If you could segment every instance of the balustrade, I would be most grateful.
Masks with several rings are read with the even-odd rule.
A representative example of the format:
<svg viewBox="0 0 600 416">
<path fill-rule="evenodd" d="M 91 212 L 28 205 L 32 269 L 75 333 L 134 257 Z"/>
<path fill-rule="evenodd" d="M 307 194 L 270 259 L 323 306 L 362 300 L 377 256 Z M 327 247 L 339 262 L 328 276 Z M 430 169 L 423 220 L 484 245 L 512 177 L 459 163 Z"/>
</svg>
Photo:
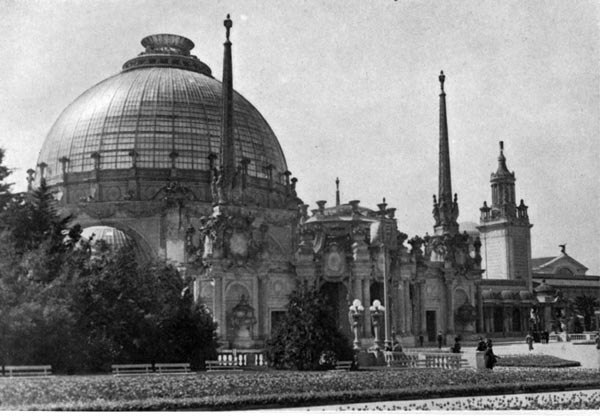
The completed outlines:
<svg viewBox="0 0 600 416">
<path fill-rule="evenodd" d="M 402 367 L 410 367 L 414 368 L 419 367 L 453 369 L 459 369 L 467 366 L 466 360 L 462 358 L 462 353 L 423 352 L 393 352 L 385 351 L 384 354 L 387 366 Z"/>
<path fill-rule="evenodd" d="M 258 349 L 256 350 L 223 350 L 218 353 L 217 361 L 223 366 L 234 366 L 243 367 L 262 366 L 266 366 L 267 364 L 263 351 Z"/>
</svg>

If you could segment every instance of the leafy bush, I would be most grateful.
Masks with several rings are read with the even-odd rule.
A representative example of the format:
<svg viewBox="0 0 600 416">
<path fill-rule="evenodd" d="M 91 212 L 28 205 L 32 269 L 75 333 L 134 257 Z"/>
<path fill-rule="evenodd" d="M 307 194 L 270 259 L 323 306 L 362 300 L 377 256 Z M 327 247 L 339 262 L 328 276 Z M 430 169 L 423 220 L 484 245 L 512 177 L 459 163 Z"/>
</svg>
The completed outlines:
<svg viewBox="0 0 600 416">
<path fill-rule="evenodd" d="M 337 363 L 337 359 L 335 353 L 332 351 L 324 351 L 321 355 L 319 359 L 319 364 L 321 368 L 327 370 L 334 369 Z"/>
<path fill-rule="evenodd" d="M 338 328 L 335 321 L 335 314 L 325 295 L 314 287 L 295 291 L 290 295 L 286 313 L 279 325 L 273 330 L 271 339 L 267 341 L 266 350 L 267 359 L 273 367 L 280 369 L 314 370 L 319 368 L 319 359 L 324 351 L 331 351 L 339 360 L 351 360 L 353 355 L 352 348 L 348 339 Z"/>
</svg>

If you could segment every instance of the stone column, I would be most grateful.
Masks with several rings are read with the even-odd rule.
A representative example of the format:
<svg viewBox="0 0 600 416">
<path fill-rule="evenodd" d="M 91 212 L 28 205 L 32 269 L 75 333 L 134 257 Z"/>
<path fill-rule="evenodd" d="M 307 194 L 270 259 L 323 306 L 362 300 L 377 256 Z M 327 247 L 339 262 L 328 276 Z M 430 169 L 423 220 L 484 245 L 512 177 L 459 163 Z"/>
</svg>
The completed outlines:
<svg viewBox="0 0 600 416">
<path fill-rule="evenodd" d="M 446 323 L 447 333 L 451 334 L 455 334 L 454 317 L 454 301 L 453 296 L 454 282 L 449 280 L 446 284 L 446 312 L 447 310 Z"/>
<path fill-rule="evenodd" d="M 411 318 L 410 307 L 411 303 L 410 296 L 410 286 L 408 280 L 402 280 L 401 283 L 403 287 L 403 293 L 404 295 L 402 299 L 402 307 L 403 315 L 401 318 L 404 326 L 402 331 L 404 336 L 412 334 L 412 329 L 410 326 L 410 316 Z"/>
<path fill-rule="evenodd" d="M 427 335 L 426 320 L 426 281 L 419 281 L 420 302 L 419 303 L 419 311 L 418 311 L 420 319 L 421 334 L 425 337 Z"/>
<path fill-rule="evenodd" d="M 491 326 L 490 325 L 490 315 L 489 310 L 490 310 L 489 306 L 483 305 L 482 304 L 482 309 L 483 319 L 482 317 L 483 324 L 482 331 L 486 333 L 490 333 Z"/>
<path fill-rule="evenodd" d="M 481 297 L 481 291 L 480 287 L 478 287 L 476 293 L 477 291 L 477 297 L 476 297 L 478 313 L 477 322 L 478 320 L 478 328 L 476 328 L 478 332 L 486 332 L 485 330 L 484 317 L 484 312 L 483 301 Z"/>
<path fill-rule="evenodd" d="M 224 292 L 223 288 L 224 280 L 221 275 L 213 275 L 214 285 L 214 319 L 217 321 L 218 325 L 217 331 L 220 339 L 226 339 L 226 329 L 225 316 L 224 305 L 225 307 L 224 298 Z"/>
<path fill-rule="evenodd" d="M 254 293 L 256 297 L 256 316 L 258 320 L 256 327 L 255 339 L 256 338 L 263 340 L 268 335 L 268 328 L 266 324 L 269 320 L 268 313 L 268 308 L 266 304 L 266 299 L 269 289 L 269 276 L 264 274 L 257 275 Z"/>
<path fill-rule="evenodd" d="M 362 294 L 363 304 L 366 311 L 368 308 L 371 304 L 370 291 L 370 279 L 364 278 L 361 280 L 362 286 Z M 363 337 L 368 338 L 372 337 L 371 323 L 371 319 L 366 312 L 363 316 Z"/>
<path fill-rule="evenodd" d="M 511 321 L 511 313 L 510 309 L 507 305 L 503 305 L 503 334 L 506 335 L 509 331 L 510 333 Z"/>
<path fill-rule="evenodd" d="M 405 306 L 406 305 L 405 298 L 405 292 L 404 281 L 400 280 L 397 284 L 397 292 L 396 296 L 391 296 L 396 298 L 396 305 L 394 312 L 395 316 L 393 321 L 397 322 L 393 330 L 403 335 L 406 331 L 406 324 L 405 319 L 406 315 Z"/>
</svg>

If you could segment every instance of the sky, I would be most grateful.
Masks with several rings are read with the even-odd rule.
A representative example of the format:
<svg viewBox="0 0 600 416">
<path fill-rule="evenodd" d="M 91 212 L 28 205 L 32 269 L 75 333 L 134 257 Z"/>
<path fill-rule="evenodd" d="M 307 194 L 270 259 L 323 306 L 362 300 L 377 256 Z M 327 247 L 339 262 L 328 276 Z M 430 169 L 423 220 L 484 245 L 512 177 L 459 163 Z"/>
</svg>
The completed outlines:
<svg viewBox="0 0 600 416">
<path fill-rule="evenodd" d="M 335 179 L 339 176 L 342 202 L 357 199 L 372 209 L 384 197 L 397 211 L 399 228 L 410 236 L 433 232 L 432 195 L 437 192 L 439 72 L 444 69 L 453 188 L 460 204 L 460 221 L 478 222 L 483 200 L 491 202 L 490 173 L 496 170 L 500 140 L 504 141 L 508 168 L 515 171 L 517 200 L 524 199 L 530 210 L 533 257 L 559 255 L 559 244 L 567 243 L 567 253 L 588 267 L 588 274 L 600 274 L 600 186 L 598 162 L 600 158 L 600 86 L 598 66 L 600 55 L 600 7 L 596 1 L 468 1 L 346 0 L 318 1 L 118 0 L 0 0 L 2 42 L 0 46 L 0 146 L 6 149 L 6 164 L 14 169 L 14 191 L 26 189 L 26 169 L 34 167 L 45 136 L 63 109 L 88 88 L 120 71 L 122 64 L 142 51 L 141 38 L 153 33 L 173 33 L 189 37 L 196 45 L 193 53 L 211 67 L 216 78 L 221 79 L 225 15 L 231 12 L 232 28 L 234 88 L 252 102 L 268 121 L 281 143 L 291 173 L 298 178 L 298 195 L 314 209 L 318 199 L 335 202 Z"/>
</svg>

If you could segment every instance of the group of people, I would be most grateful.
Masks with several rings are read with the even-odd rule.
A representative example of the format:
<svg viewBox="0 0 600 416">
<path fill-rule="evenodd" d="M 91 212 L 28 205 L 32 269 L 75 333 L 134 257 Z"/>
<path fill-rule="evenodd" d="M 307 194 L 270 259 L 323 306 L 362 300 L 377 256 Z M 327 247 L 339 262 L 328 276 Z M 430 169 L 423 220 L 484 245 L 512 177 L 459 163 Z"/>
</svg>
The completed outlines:
<svg viewBox="0 0 600 416">
<path fill-rule="evenodd" d="M 479 341 L 477 347 L 477 352 L 484 352 L 484 364 L 486 369 L 492 369 L 496 365 L 497 361 L 500 357 L 495 355 L 493 351 L 493 345 L 492 340 L 488 338 L 484 341 L 482 337 L 479 337 Z"/>
<path fill-rule="evenodd" d="M 500 357 L 495 355 L 493 351 L 493 344 L 491 339 L 484 339 L 480 336 L 476 350 L 479 352 L 484 352 L 484 363 L 486 369 L 493 369 Z M 455 337 L 455 342 L 450 351 L 454 353 L 460 353 L 461 351 L 460 337 Z M 528 346 L 530 352 L 533 350 L 534 337 L 530 331 L 527 335 L 525 340 Z M 540 333 L 540 341 L 543 343 L 548 343 L 549 339 L 549 333 L 546 331 Z M 440 331 L 437 336 L 437 340 L 438 348 L 441 349 L 444 341 L 442 333 Z M 600 332 L 596 334 L 595 340 L 596 348 L 600 350 Z M 423 336 L 419 336 L 419 343 L 422 348 L 423 345 Z"/>
</svg>

